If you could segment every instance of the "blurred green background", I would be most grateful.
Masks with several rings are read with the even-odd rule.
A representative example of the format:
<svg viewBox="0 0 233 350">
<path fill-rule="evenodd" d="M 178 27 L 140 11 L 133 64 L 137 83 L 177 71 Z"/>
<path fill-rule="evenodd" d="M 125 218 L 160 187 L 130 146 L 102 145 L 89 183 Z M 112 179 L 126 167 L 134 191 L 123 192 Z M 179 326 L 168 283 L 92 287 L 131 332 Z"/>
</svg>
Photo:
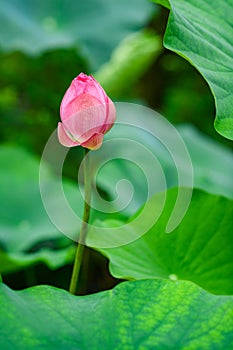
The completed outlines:
<svg viewBox="0 0 233 350">
<path fill-rule="evenodd" d="M 48 138 L 57 126 L 61 99 L 71 80 L 81 72 L 94 75 L 102 85 L 113 101 L 127 101 L 139 103 L 151 107 L 159 112 L 174 124 L 192 124 L 201 132 L 207 135 L 221 147 L 230 145 L 230 141 L 218 135 L 213 126 L 215 110 L 213 97 L 204 79 L 186 60 L 163 48 L 162 43 L 168 15 L 168 10 L 144 0 L 116 1 L 103 0 L 79 1 L 11 1 L 1 0 L 0 19 L 2 25 L 0 40 L 0 104 L 1 126 L 0 130 L 1 152 L 1 193 L 3 198 L 0 215 L 0 270 L 6 283 L 15 289 L 19 289 L 36 284 L 51 284 L 68 289 L 73 251 L 72 243 L 65 239 L 57 232 L 46 237 L 46 230 L 41 229 L 44 233 L 23 246 L 10 244 L 18 234 L 19 229 L 22 233 L 22 240 L 28 241 L 30 234 L 36 230 L 40 231 L 42 219 L 37 217 L 37 213 L 43 210 L 39 197 L 37 172 L 40 158 Z M 80 293 L 89 293 L 109 288 L 118 282 L 109 275 L 107 260 L 97 252 L 88 248 L 83 269 L 88 270 L 86 278 L 83 273 Z M 76 148 L 71 150 L 65 164 L 64 174 L 68 182 L 76 179 L 77 169 L 72 165 L 82 158 L 82 149 Z M 33 206 L 37 208 L 32 216 L 31 210 Z M 46 224 L 52 232 L 57 230 Z M 29 187 L 29 177 L 33 183 Z M 48 220 L 43 212 L 43 220 Z M 31 225 L 27 226 L 31 219 Z"/>
</svg>

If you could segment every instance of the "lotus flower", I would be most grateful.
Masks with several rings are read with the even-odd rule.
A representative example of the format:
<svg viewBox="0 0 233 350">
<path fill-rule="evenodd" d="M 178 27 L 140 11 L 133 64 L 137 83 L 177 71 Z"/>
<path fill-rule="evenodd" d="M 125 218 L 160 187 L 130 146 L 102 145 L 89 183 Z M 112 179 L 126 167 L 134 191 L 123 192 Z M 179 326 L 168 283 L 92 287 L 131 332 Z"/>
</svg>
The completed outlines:
<svg viewBox="0 0 233 350">
<path fill-rule="evenodd" d="M 60 108 L 60 112 L 61 122 L 58 123 L 58 139 L 61 144 L 67 147 L 81 146 L 92 150 L 96 150 L 102 145 L 104 134 L 110 130 L 114 123 L 116 118 L 116 112 L 114 104 L 97 81 L 92 76 L 88 76 L 81 72 L 72 82 L 64 96 Z"/>
</svg>

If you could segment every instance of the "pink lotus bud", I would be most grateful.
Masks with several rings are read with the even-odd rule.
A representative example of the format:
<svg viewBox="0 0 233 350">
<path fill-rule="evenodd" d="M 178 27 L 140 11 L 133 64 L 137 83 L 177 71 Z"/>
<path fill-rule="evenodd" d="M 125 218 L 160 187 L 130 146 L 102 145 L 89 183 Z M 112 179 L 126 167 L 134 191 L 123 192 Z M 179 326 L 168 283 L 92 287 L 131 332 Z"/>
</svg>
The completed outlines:
<svg viewBox="0 0 233 350">
<path fill-rule="evenodd" d="M 116 111 L 113 103 L 99 84 L 92 76 L 88 76 L 81 72 L 72 82 L 64 96 L 60 108 L 61 122 L 58 123 L 58 139 L 61 144 L 68 147 L 78 146 L 80 145 L 86 148 L 94 150 L 99 148 L 102 145 L 104 134 L 112 128 L 116 118 Z"/>
</svg>

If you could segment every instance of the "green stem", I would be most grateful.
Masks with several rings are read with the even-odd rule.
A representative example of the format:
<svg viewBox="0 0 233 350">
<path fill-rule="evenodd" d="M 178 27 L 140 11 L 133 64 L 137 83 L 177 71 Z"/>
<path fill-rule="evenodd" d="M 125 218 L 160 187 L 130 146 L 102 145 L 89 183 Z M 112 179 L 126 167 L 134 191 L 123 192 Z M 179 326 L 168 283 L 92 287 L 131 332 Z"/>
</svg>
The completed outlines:
<svg viewBox="0 0 233 350">
<path fill-rule="evenodd" d="M 90 163 L 88 154 L 89 150 L 85 148 L 84 149 L 84 182 L 85 196 L 85 200 L 82 224 L 79 239 L 79 243 L 77 247 L 74 263 L 71 280 L 69 289 L 70 293 L 75 294 L 76 292 L 78 280 L 84 252 L 88 225 L 89 220 L 90 216 L 90 211 L 91 189 L 91 178 Z"/>
</svg>

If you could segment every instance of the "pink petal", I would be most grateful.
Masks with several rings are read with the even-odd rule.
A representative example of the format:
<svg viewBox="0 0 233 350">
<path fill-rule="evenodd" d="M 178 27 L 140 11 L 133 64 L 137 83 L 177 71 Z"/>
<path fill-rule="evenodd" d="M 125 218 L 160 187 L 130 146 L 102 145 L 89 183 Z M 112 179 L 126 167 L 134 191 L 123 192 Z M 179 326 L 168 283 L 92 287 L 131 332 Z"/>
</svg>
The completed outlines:
<svg viewBox="0 0 233 350">
<path fill-rule="evenodd" d="M 61 119 L 62 121 L 68 118 L 72 115 L 80 110 L 80 106 L 76 103 L 79 101 L 80 95 L 85 94 L 92 96 L 92 98 L 97 100 L 99 104 L 105 104 L 108 97 L 103 89 L 100 85 L 92 76 L 88 76 L 81 72 L 71 83 L 64 96 L 61 103 L 60 110 Z"/>
<path fill-rule="evenodd" d="M 101 102 L 99 103 L 105 103 L 105 99 L 107 96 L 104 90 L 99 83 L 95 80 L 93 76 L 88 76 L 83 73 L 80 73 L 74 80 L 75 87 L 78 94 L 82 93 L 86 93 L 91 95 L 96 98 Z"/>
<path fill-rule="evenodd" d="M 78 142 L 82 143 L 86 141 L 93 135 L 96 133 L 102 133 L 103 126 L 105 125 L 105 120 L 107 119 L 106 114 L 105 106 L 100 104 L 91 106 L 88 106 L 88 103 L 93 102 L 92 96 L 89 100 L 88 99 L 85 107 L 85 98 L 82 102 L 82 96 L 79 100 L 80 106 L 84 106 L 84 108 L 75 114 L 74 114 L 69 118 L 64 120 L 63 123 L 66 129 L 73 137 Z M 84 94 L 84 97 L 89 97 Z"/>
<path fill-rule="evenodd" d="M 66 107 L 63 112 L 63 115 L 61 116 L 62 121 L 63 121 L 71 117 L 79 112 L 92 107 L 101 105 L 101 103 L 99 100 L 89 94 L 83 93 L 71 101 L 70 102 Z"/>
<path fill-rule="evenodd" d="M 67 112 L 67 106 L 69 105 L 70 101 L 74 100 L 77 96 L 77 94 L 75 86 L 71 83 L 71 84 L 67 90 L 62 100 L 60 107 L 60 112 L 61 120 L 63 120 L 69 117 L 69 114 Z"/>
<path fill-rule="evenodd" d="M 91 150 L 96 150 L 100 148 L 102 144 L 104 135 L 102 134 L 97 133 L 93 135 L 90 139 L 85 142 L 81 144 L 81 146 L 87 148 Z"/>
<path fill-rule="evenodd" d="M 110 98 L 107 97 L 107 101 L 105 106 L 106 108 L 106 115 L 105 124 L 104 122 L 103 126 L 101 130 L 101 133 L 105 133 L 111 129 L 116 119 L 116 111 L 114 103 L 112 102 Z"/>
<path fill-rule="evenodd" d="M 62 124 L 59 121 L 57 130 L 58 138 L 59 142 L 64 146 L 69 147 L 79 146 L 80 144 L 77 142 L 72 141 L 67 134 Z"/>
</svg>

